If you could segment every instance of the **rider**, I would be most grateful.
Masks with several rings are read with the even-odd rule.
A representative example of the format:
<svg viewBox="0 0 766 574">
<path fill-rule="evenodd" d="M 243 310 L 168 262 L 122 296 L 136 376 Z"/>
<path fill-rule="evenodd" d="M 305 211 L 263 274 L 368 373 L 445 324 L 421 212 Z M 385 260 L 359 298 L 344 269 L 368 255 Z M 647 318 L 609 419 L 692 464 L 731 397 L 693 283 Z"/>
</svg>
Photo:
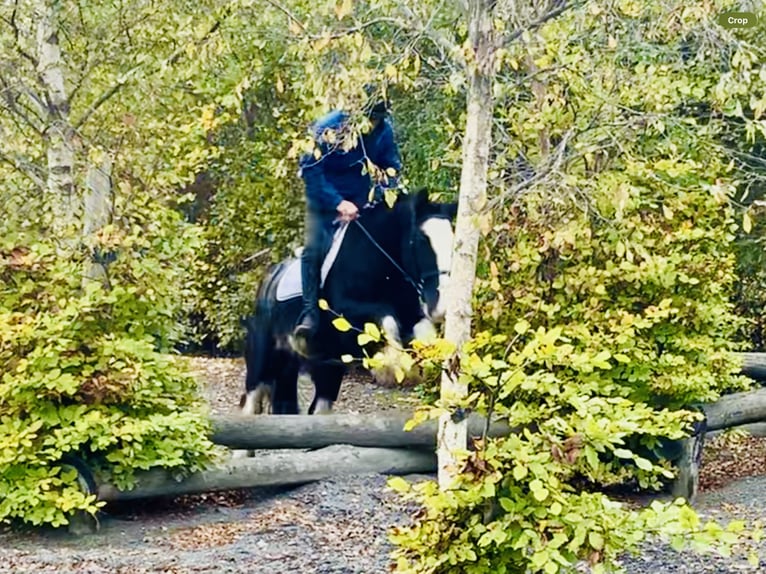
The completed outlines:
<svg viewBox="0 0 766 574">
<path fill-rule="evenodd" d="M 372 127 L 365 133 L 358 133 L 351 124 L 351 117 L 347 112 L 335 110 L 313 124 L 314 152 L 305 155 L 300 159 L 301 175 L 305 184 L 306 203 L 305 244 L 301 257 L 303 309 L 293 333 L 297 342 L 305 348 L 306 344 L 316 333 L 319 326 L 318 298 L 321 266 L 335 221 L 351 221 L 357 218 L 361 208 L 371 200 L 371 193 L 379 200 L 382 189 L 396 186 L 396 177 L 401 169 L 401 159 L 389 118 L 389 102 L 379 95 L 374 87 L 367 86 L 365 90 L 369 96 L 364 112 Z"/>
</svg>

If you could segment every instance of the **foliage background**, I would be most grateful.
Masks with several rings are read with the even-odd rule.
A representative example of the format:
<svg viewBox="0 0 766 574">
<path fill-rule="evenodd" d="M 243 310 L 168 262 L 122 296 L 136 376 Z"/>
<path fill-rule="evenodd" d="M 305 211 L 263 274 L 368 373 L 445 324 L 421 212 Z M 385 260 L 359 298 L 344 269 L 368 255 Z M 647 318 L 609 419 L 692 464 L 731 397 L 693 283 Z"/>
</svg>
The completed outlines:
<svg viewBox="0 0 766 574">
<path fill-rule="evenodd" d="M 465 88 L 466 28 L 459 5 L 395 0 L 282 3 L 252 0 L 72 5 L 44 0 L 27 4 L 8 2 L 0 9 L 0 78 L 3 96 L 0 108 L 0 234 L 3 238 L 0 346 L 2 365 L 0 487 L 7 493 L 0 517 L 60 524 L 74 508 L 95 509 L 56 461 L 73 451 L 126 485 L 133 467 L 197 468 L 209 459 L 195 385 L 166 358 L 173 349 L 241 350 L 240 320 L 251 308 L 256 284 L 268 266 L 300 245 L 303 193 L 296 170 L 309 122 L 332 107 L 359 108 L 364 83 L 376 79 L 391 93 L 408 185 L 454 196 L 458 185 Z M 476 340 L 463 370 L 473 389 L 470 408 L 496 411 L 521 424 L 537 423 L 537 433 L 491 444 L 469 463 L 463 487 L 447 497 L 426 489 L 421 499 L 433 518 L 398 534 L 402 571 L 493 571 L 503 562 L 552 572 L 579 557 L 598 563 L 639 542 L 638 530 L 662 530 L 664 518 L 677 527 L 678 541 L 700 526 L 688 509 L 656 508 L 634 519 L 591 490 L 625 480 L 656 486 L 668 473 L 649 456 L 661 436 L 681 436 L 689 417 L 674 410 L 744 386 L 728 352 L 736 341 L 760 349 L 763 334 L 762 210 L 766 93 L 762 29 L 724 31 L 714 20 L 724 9 L 753 9 L 722 0 L 695 2 L 579 2 L 553 19 L 539 19 L 557 3 L 498 3 L 496 26 L 506 40 L 497 55 L 490 208 L 479 220 L 484 235 L 476 296 Z M 112 162 L 110 225 L 62 255 L 63 237 L 49 238 L 52 199 L 44 183 L 47 138 L 34 62 L 37 12 L 57 9 L 76 152 L 76 191 L 82 195 L 88 168 L 109 156 Z M 83 269 L 95 259 L 107 268 L 108 283 L 82 283 Z M 22 473 L 28 498 L 7 495 Z M 714 529 L 699 539 L 722 538 Z"/>
</svg>

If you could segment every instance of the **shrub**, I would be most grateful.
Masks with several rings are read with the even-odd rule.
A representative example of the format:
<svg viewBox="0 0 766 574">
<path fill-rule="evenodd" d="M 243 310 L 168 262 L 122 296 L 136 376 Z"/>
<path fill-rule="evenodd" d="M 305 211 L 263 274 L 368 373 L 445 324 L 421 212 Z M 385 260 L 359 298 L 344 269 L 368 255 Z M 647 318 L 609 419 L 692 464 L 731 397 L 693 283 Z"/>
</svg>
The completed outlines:
<svg viewBox="0 0 766 574">
<path fill-rule="evenodd" d="M 183 335 L 177 324 L 183 304 L 184 289 L 179 274 L 194 245 L 193 237 L 177 237 L 139 228 L 123 231 L 108 227 L 93 244 L 99 260 L 107 262 L 105 280 L 82 280 L 88 258 L 83 256 L 84 250 L 68 255 L 50 241 L 20 236 L 5 236 L 0 245 L 0 485 L 0 521 L 20 520 L 34 524 L 63 525 L 75 511 L 95 512 L 102 504 L 79 489 L 75 473 L 65 465 L 67 456 L 78 456 L 95 471 L 97 478 L 127 489 L 134 485 L 136 471 L 160 466 L 180 472 L 198 470 L 209 462 L 212 445 L 208 439 L 208 422 L 195 382 L 167 351 Z"/>
</svg>

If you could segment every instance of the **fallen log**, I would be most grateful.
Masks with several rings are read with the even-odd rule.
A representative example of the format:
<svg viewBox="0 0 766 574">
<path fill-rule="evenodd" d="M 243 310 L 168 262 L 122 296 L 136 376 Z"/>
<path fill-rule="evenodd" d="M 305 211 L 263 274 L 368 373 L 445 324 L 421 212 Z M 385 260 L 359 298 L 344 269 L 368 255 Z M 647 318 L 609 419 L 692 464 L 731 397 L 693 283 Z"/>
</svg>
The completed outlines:
<svg viewBox="0 0 766 574">
<path fill-rule="evenodd" d="M 758 423 L 753 423 L 742 425 L 721 429 L 708 433 L 706 438 L 711 439 L 724 433 L 730 431 L 744 431 L 755 437 L 766 437 L 766 422 L 760 422 Z"/>
<path fill-rule="evenodd" d="M 390 412 L 370 415 L 341 414 L 321 415 L 218 416 L 212 419 L 213 429 L 212 442 L 234 449 L 276 449 L 321 448 L 334 444 L 345 444 L 362 447 L 387 447 L 394 448 L 409 447 L 432 449 L 436 447 L 437 421 L 433 420 L 422 423 L 410 431 L 404 431 L 404 425 L 413 415 L 408 412 Z M 468 418 L 469 436 L 481 436 L 484 430 L 486 418 L 472 413 Z M 489 437 L 507 436 L 511 431 L 509 425 L 502 421 L 492 421 L 489 430 Z"/>
<path fill-rule="evenodd" d="M 335 445 L 314 451 L 270 453 L 254 458 L 233 460 L 219 467 L 193 474 L 179 481 L 166 471 L 154 470 L 140 474 L 137 479 L 137 486 L 131 491 L 122 491 L 112 485 L 103 484 L 98 487 L 98 500 L 110 502 L 247 488 L 265 486 L 301 484 L 337 476 L 374 473 L 398 475 L 432 472 L 436 467 L 436 456 L 432 453 L 403 449 L 363 448 L 346 445 Z"/>
<path fill-rule="evenodd" d="M 707 420 L 707 430 L 712 431 L 757 422 L 766 421 L 766 387 L 754 390 L 722 396 L 717 402 L 707 404 L 703 407 Z"/>
<path fill-rule="evenodd" d="M 766 353 L 752 352 L 745 352 L 741 353 L 735 353 L 743 360 L 743 365 L 741 370 L 742 374 L 758 381 L 766 381 Z"/>
</svg>

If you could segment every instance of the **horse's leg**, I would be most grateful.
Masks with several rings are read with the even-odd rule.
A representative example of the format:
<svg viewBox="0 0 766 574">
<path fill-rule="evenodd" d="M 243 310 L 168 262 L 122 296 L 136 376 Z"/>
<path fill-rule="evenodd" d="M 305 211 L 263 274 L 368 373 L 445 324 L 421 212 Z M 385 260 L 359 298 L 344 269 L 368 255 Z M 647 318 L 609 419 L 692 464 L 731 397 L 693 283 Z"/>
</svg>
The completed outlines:
<svg viewBox="0 0 766 574">
<path fill-rule="evenodd" d="M 344 365 L 327 364 L 315 364 L 310 367 L 309 372 L 315 387 L 315 396 L 308 414 L 328 414 L 332 412 L 333 405 L 337 401 L 342 381 L 346 368 Z"/>
<path fill-rule="evenodd" d="M 299 362 L 297 358 L 290 353 L 283 353 L 280 359 L 282 363 L 274 385 L 272 389 L 272 395 L 271 400 L 273 414 L 299 414 L 299 409 L 297 381 L 299 369 Z"/>
</svg>

